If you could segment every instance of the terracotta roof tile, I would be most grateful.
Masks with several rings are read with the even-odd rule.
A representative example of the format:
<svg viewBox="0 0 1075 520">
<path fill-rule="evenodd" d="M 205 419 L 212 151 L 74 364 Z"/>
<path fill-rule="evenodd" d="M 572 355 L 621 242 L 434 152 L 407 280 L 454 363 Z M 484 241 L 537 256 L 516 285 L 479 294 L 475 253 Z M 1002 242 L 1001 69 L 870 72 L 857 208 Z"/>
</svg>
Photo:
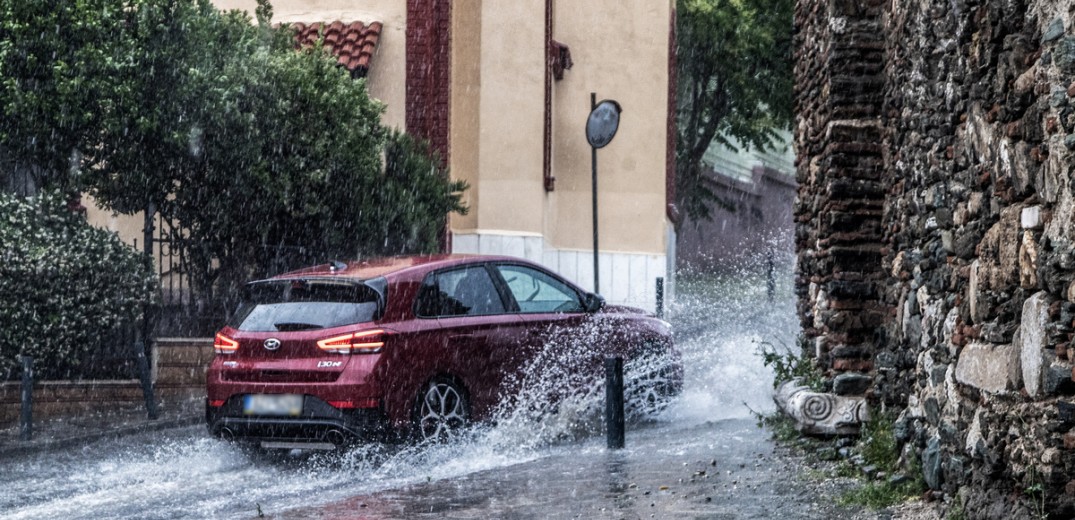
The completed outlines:
<svg viewBox="0 0 1075 520">
<path fill-rule="evenodd" d="M 383 26 L 381 22 L 366 23 L 359 21 L 347 23 L 338 20 L 327 24 L 318 22 L 308 24 L 300 22 L 290 24 L 290 28 L 294 31 L 297 48 L 313 47 L 323 36 L 323 47 L 337 57 L 338 63 L 355 76 L 361 77 L 366 75 Z"/>
</svg>

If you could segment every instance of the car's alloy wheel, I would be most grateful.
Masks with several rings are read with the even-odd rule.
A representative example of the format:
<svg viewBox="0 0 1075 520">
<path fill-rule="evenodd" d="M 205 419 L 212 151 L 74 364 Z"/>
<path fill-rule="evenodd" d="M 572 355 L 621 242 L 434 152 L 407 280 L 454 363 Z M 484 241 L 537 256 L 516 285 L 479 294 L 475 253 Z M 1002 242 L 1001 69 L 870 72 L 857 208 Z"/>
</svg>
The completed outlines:
<svg viewBox="0 0 1075 520">
<path fill-rule="evenodd" d="M 633 418 L 646 418 L 657 414 L 665 409 L 671 401 L 674 395 L 673 391 L 665 370 L 658 370 L 643 375 L 630 382 L 625 390 L 626 415 Z"/>
<path fill-rule="evenodd" d="M 416 413 L 417 432 L 421 440 L 429 440 L 442 441 L 463 429 L 469 421 L 469 406 L 464 392 L 452 381 L 445 379 L 436 379 L 429 384 L 421 394 Z"/>
<path fill-rule="evenodd" d="M 628 372 L 625 392 L 625 411 L 628 418 L 638 420 L 652 417 L 664 410 L 678 393 L 678 387 L 673 383 L 674 371 L 668 364 L 667 358 L 658 351 L 656 346 L 648 345 L 642 350 L 648 354 L 634 360 L 624 371 Z M 633 375 L 636 371 L 642 374 Z"/>
</svg>

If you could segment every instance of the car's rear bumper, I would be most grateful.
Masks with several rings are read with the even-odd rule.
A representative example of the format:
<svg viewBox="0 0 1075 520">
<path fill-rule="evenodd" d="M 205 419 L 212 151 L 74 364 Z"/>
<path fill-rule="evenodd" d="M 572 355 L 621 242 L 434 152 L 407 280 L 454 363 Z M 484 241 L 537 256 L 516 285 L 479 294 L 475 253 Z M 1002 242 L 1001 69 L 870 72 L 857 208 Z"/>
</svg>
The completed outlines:
<svg viewBox="0 0 1075 520">
<path fill-rule="evenodd" d="M 206 405 L 206 422 L 210 434 L 236 440 L 257 441 L 325 442 L 337 445 L 358 440 L 382 440 L 390 432 L 387 419 L 382 408 L 339 409 L 314 396 L 304 395 L 302 412 L 296 416 L 261 416 L 243 414 L 243 395 L 234 395 L 221 406 L 217 407 Z"/>
</svg>

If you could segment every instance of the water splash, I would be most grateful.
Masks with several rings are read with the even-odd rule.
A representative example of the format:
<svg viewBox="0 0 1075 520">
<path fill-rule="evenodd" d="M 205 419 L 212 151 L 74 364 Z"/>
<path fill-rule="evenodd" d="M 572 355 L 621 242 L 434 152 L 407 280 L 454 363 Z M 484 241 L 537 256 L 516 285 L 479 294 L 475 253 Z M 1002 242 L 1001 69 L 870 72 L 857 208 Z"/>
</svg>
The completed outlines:
<svg viewBox="0 0 1075 520">
<path fill-rule="evenodd" d="M 763 362 L 762 350 L 774 346 L 781 350 L 796 352 L 799 327 L 795 311 L 792 277 L 793 258 L 788 254 L 775 257 L 770 279 L 766 258 L 749 260 L 722 273 L 679 272 L 678 293 L 671 309 L 677 337 L 677 346 L 683 354 L 686 371 L 683 396 L 665 413 L 665 420 L 695 424 L 700 422 L 749 416 L 753 412 L 767 413 L 775 408 L 771 398 L 773 373 Z"/>
</svg>

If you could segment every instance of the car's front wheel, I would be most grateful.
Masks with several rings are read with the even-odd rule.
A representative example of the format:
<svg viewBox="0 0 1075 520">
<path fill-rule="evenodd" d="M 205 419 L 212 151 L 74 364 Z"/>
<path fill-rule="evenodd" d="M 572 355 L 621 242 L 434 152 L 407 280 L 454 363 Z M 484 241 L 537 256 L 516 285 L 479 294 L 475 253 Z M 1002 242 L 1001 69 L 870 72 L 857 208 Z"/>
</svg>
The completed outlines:
<svg viewBox="0 0 1075 520">
<path fill-rule="evenodd" d="M 630 361 L 625 367 L 625 405 L 627 417 L 634 420 L 645 420 L 651 418 L 664 410 L 681 391 L 682 381 L 681 371 L 678 367 L 678 363 L 668 352 L 655 344 L 648 344 L 642 351 L 642 355 Z"/>
<path fill-rule="evenodd" d="M 414 421 L 417 439 L 421 441 L 445 441 L 453 435 L 458 433 L 470 423 L 470 411 L 467 395 L 462 387 L 455 381 L 448 378 L 438 377 L 428 383 L 420 393 L 416 405 Z"/>
</svg>

